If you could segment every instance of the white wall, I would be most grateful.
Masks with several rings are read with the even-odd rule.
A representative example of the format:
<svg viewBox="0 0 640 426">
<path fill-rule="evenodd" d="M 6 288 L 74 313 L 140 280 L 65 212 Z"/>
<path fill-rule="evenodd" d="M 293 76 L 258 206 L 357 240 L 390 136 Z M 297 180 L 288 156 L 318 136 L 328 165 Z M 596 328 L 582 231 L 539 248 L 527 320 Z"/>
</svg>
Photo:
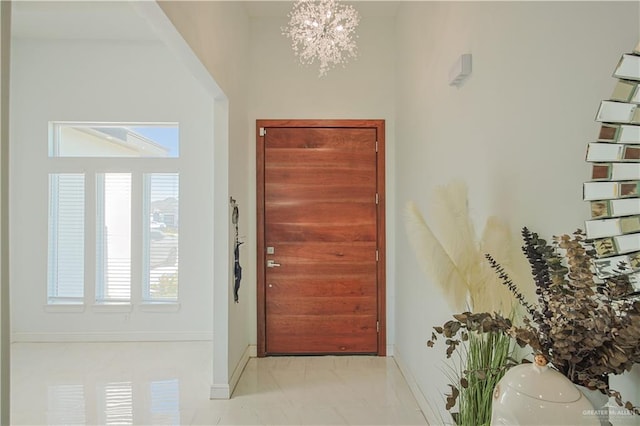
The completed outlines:
<svg viewBox="0 0 640 426">
<path fill-rule="evenodd" d="M 224 93 L 224 100 L 216 103 L 216 124 L 215 221 L 215 236 L 231 236 L 229 212 L 229 195 L 238 201 L 240 213 L 240 237 L 246 243 L 241 246 L 241 264 L 244 268 L 239 304 L 233 303 L 232 282 L 232 240 L 228 238 L 216 238 L 215 246 L 214 299 L 214 375 L 211 390 L 212 397 L 228 397 L 233 390 L 249 353 L 251 322 L 251 313 L 255 310 L 255 236 L 250 231 L 251 222 L 255 220 L 255 213 L 251 213 L 251 195 L 248 190 L 249 171 L 253 166 L 249 161 L 253 147 L 246 137 L 247 121 L 248 66 L 249 34 L 248 19 L 242 2 L 190 2 L 173 1 L 159 3 L 166 15 Z"/>
<path fill-rule="evenodd" d="M 3 2 L 0 6 L 0 117 L 0 251 L 0 399 L 0 424 L 9 424 L 10 407 L 9 403 L 10 379 L 10 324 L 9 281 L 9 246 L 8 242 L 9 216 L 8 200 L 9 196 L 9 161 L 8 157 L 9 149 L 9 88 L 10 28 L 11 2 Z"/>
<path fill-rule="evenodd" d="M 239 304 L 233 304 L 231 293 L 222 288 L 213 296 L 226 295 L 227 306 L 215 305 L 214 330 L 215 348 L 222 350 L 224 335 L 215 331 L 216 326 L 228 320 L 228 379 L 242 366 L 243 353 L 248 345 L 256 345 L 256 263 L 255 144 L 255 119 L 262 118 L 381 118 L 387 120 L 387 140 L 388 212 L 388 310 L 388 342 L 393 340 L 393 290 L 392 286 L 393 250 L 393 234 L 390 230 L 393 226 L 393 133 L 393 61 L 388 60 L 393 51 L 393 19 L 362 19 L 359 41 L 360 58 L 346 68 L 333 70 L 322 80 L 317 79 L 317 70 L 300 68 L 292 55 L 288 40 L 281 35 L 280 27 L 286 23 L 284 18 L 262 18 L 249 20 L 241 2 L 161 2 L 160 6 L 229 98 L 229 194 L 238 200 L 240 208 L 240 235 L 246 240 L 241 249 L 241 263 L 243 267 L 243 279 Z M 214 359 L 214 383 L 212 393 L 227 379 L 221 370 L 216 373 L 218 363 Z M 220 359 L 227 354 L 214 352 L 214 356 Z M 251 53 L 247 63 L 249 49 Z"/>
<path fill-rule="evenodd" d="M 213 99 L 160 42 L 47 41 L 15 39 L 12 47 L 11 162 L 12 177 L 10 190 L 11 236 L 11 281 L 12 329 L 15 340 L 95 340 L 212 339 L 213 233 Z M 136 122 L 163 121 L 180 122 L 180 158 L 176 160 L 181 176 L 180 289 L 180 309 L 176 312 L 144 312 L 136 305 L 131 312 L 109 312 L 107 307 L 98 311 L 89 303 L 82 312 L 47 312 L 44 308 L 46 301 L 48 174 L 51 166 L 64 160 L 81 164 L 83 159 L 49 159 L 47 155 L 49 120 L 72 121 L 132 121 Z M 139 159 L 121 159 L 115 163 L 121 164 Z M 109 164 L 105 171 L 114 169 Z"/>
<path fill-rule="evenodd" d="M 287 24 L 286 17 L 261 17 L 251 19 L 251 57 L 249 83 L 249 121 L 246 134 L 252 145 L 255 145 L 255 119 L 326 119 L 337 118 L 384 119 L 386 123 L 386 145 L 387 239 L 387 343 L 393 342 L 394 320 L 394 203 L 394 183 L 395 120 L 393 79 L 394 71 L 393 51 L 394 47 L 394 18 L 363 15 L 358 28 L 358 58 L 349 62 L 344 69 L 340 66 L 329 71 L 325 77 L 319 78 L 317 66 L 301 66 L 291 50 L 290 40 L 281 34 L 281 28 Z M 255 148 L 251 147 L 250 189 L 253 201 L 255 199 Z M 255 235 L 255 201 L 251 205 L 252 216 L 251 231 Z M 256 342 L 255 311 L 252 320 L 252 341 Z"/>
<path fill-rule="evenodd" d="M 589 176 L 588 166 L 584 161 L 586 144 L 596 138 L 598 126 L 594 119 L 600 100 L 609 96 L 616 80 L 610 77 L 621 54 L 631 50 L 638 41 L 638 2 L 404 2 L 397 15 L 396 66 L 396 289 L 396 353 L 418 394 L 424 394 L 423 407 L 430 420 L 436 423 L 450 419 L 445 411 L 442 395 L 446 389 L 443 343 L 430 350 L 425 344 L 431 333 L 431 327 L 447 320 L 451 312 L 433 284 L 423 276 L 405 235 L 402 212 L 408 200 L 415 200 L 423 213 L 427 213 L 436 187 L 456 179 L 466 182 L 469 189 L 469 203 L 477 232 L 481 231 L 488 216 L 496 215 L 509 222 L 515 239 L 524 225 L 544 236 L 572 232 L 588 218 L 588 206 L 581 200 L 581 185 Z M 448 71 L 462 53 L 473 53 L 473 74 L 461 88 L 447 86 Z"/>
</svg>

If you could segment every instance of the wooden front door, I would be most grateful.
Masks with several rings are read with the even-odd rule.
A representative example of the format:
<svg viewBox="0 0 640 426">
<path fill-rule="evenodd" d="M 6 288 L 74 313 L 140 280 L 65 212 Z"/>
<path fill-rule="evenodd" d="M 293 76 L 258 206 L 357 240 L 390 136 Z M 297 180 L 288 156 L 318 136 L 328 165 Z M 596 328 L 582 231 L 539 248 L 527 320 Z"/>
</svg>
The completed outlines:
<svg viewBox="0 0 640 426">
<path fill-rule="evenodd" d="M 384 173 L 384 120 L 257 120 L 257 129 L 258 333 L 258 355 L 285 354 L 314 354 L 361 353 L 386 355 L 385 328 Z"/>
</svg>

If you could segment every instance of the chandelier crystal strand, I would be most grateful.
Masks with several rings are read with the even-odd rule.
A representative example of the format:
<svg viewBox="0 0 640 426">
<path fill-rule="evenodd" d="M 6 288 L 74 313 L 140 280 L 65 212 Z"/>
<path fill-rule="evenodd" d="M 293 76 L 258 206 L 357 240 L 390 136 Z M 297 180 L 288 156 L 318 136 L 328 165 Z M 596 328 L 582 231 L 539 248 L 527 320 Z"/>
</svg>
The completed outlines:
<svg viewBox="0 0 640 426">
<path fill-rule="evenodd" d="M 317 59 L 320 65 L 319 76 L 324 76 L 328 70 L 339 64 L 345 65 L 350 58 L 355 58 L 357 54 L 356 37 L 355 30 L 359 22 L 359 14 L 352 6 L 340 4 L 337 0 L 298 0 L 289 14 L 289 24 L 282 29 L 282 34 L 291 39 L 293 52 L 298 56 L 301 63 L 309 65 Z"/>
</svg>

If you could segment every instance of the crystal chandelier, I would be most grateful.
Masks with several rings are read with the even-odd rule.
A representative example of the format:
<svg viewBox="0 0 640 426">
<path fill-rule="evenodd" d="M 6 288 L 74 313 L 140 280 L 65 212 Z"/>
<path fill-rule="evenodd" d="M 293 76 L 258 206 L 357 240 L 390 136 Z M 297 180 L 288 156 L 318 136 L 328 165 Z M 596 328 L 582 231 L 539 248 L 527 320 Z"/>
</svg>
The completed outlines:
<svg viewBox="0 0 640 426">
<path fill-rule="evenodd" d="M 359 14 L 352 6 L 340 4 L 338 0 L 298 0 L 288 15 L 290 19 L 288 26 L 282 29 L 284 35 L 291 39 L 293 50 L 302 64 L 311 64 L 317 59 L 320 65 L 320 76 L 324 76 L 328 70 L 339 64 L 345 64 L 349 58 L 356 58 L 356 53 L 355 30 L 359 22 Z"/>
</svg>

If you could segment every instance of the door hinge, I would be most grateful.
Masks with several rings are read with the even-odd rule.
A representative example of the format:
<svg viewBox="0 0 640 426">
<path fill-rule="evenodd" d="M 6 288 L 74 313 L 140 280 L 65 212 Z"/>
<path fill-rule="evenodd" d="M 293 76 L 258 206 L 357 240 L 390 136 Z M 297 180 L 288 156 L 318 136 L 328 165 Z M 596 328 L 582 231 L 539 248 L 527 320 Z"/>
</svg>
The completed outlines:
<svg viewBox="0 0 640 426">
<path fill-rule="evenodd" d="M 376 330 L 379 334 L 380 329 L 379 328 L 379 321 L 377 321 L 376 324 Z"/>
<path fill-rule="evenodd" d="M 375 144 L 375 152 L 378 152 L 378 141 L 376 141 Z"/>
<path fill-rule="evenodd" d="M 266 135 L 266 129 L 264 127 L 260 127 L 259 130 L 259 136 L 263 137 L 264 136 Z"/>
<path fill-rule="evenodd" d="M 379 252 L 376 248 L 376 262 L 379 261 Z"/>
<path fill-rule="evenodd" d="M 375 204 L 378 205 L 379 203 L 379 195 L 377 192 L 375 195 Z"/>
</svg>

